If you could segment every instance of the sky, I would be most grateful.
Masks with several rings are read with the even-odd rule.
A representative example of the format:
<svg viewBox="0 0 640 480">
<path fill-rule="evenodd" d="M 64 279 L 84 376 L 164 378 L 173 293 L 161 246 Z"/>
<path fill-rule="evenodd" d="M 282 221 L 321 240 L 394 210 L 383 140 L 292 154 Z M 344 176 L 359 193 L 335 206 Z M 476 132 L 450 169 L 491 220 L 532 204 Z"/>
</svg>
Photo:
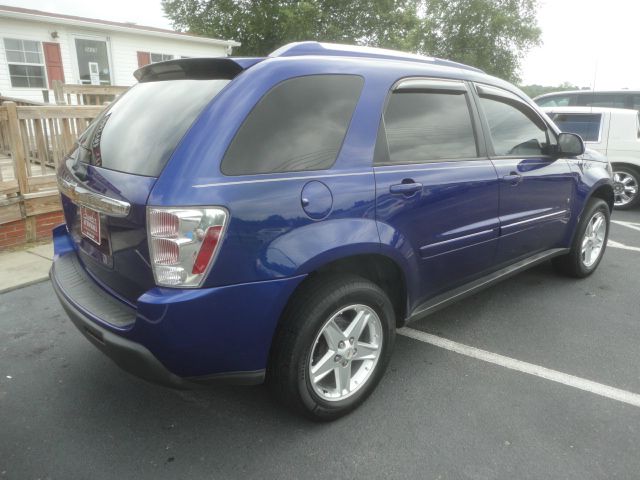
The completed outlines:
<svg viewBox="0 0 640 480">
<path fill-rule="evenodd" d="M 538 23 L 542 31 L 542 45 L 531 50 L 521 63 L 521 74 L 524 84 L 558 85 L 566 81 L 578 86 L 593 88 L 600 89 L 640 88 L 640 62 L 638 62 L 638 31 L 640 8 L 639 0 L 541 0 L 541 7 L 538 13 Z"/>
<path fill-rule="evenodd" d="M 523 84 L 536 84 L 556 86 L 566 82 L 582 87 L 601 89 L 640 88 L 640 64 L 637 60 L 638 36 L 637 30 L 640 17 L 640 2 L 636 0 L 539 0 L 538 24 L 542 31 L 542 45 L 534 48 L 522 59 L 520 72 Z M 140 24 L 165 28 L 171 28 L 170 22 L 164 16 L 159 0 L 38 0 L 0 0 L 0 4 L 4 4 L 53 12 L 116 21 L 128 21 Z"/>
</svg>

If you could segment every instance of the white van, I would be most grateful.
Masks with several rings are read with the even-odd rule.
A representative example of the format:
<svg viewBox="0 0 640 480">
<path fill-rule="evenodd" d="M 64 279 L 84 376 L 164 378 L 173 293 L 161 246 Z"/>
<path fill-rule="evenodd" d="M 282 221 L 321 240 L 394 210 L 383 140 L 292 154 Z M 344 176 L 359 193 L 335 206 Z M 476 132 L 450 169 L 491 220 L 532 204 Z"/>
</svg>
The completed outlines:
<svg viewBox="0 0 640 480">
<path fill-rule="evenodd" d="M 640 112 L 628 109 L 602 108 L 594 107 L 547 107 L 542 109 L 556 124 L 563 131 L 579 134 L 583 139 L 587 147 L 598 151 L 607 156 L 613 167 L 614 177 L 615 206 L 619 209 L 628 209 L 640 204 Z"/>
</svg>

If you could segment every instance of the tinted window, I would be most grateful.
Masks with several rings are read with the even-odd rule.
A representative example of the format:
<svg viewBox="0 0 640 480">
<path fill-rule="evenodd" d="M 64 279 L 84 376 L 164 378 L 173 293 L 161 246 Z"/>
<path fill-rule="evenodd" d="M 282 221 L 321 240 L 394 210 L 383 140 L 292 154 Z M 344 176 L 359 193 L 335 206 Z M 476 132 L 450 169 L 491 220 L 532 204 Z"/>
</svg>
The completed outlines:
<svg viewBox="0 0 640 480">
<path fill-rule="evenodd" d="M 81 155 L 81 159 L 86 158 L 95 165 L 128 173 L 150 176 L 158 176 L 182 137 L 198 115 L 212 98 L 227 84 L 230 80 L 173 80 L 137 84 L 102 113 L 82 136 L 79 141 L 81 145 L 90 155 Z"/>
<path fill-rule="evenodd" d="M 331 167 L 335 161 L 344 138 L 363 85 L 363 80 L 360 76 L 344 75 L 316 75 L 290 79 L 276 86 L 264 96 L 245 120 L 231 144 L 222 163 L 221 170 L 225 175 L 239 175 L 326 169 Z"/>
<path fill-rule="evenodd" d="M 534 102 L 541 107 L 566 106 L 570 105 L 571 96 L 567 95 L 558 95 L 556 96 L 552 96 L 539 99 Z"/>
<path fill-rule="evenodd" d="M 389 153 L 389 161 L 394 164 L 406 164 L 441 159 L 473 158 L 478 155 L 466 94 L 462 93 L 426 92 L 397 92 L 392 95 L 385 112 L 384 117 Z"/>
<path fill-rule="evenodd" d="M 551 117 L 558 127 L 564 132 L 574 133 L 580 135 L 584 141 L 598 141 L 601 121 L 601 114 L 564 114 L 556 113 Z"/>
<path fill-rule="evenodd" d="M 517 102 L 513 103 L 497 98 L 480 97 L 480 102 L 489 126 L 495 154 L 499 156 L 528 156 L 541 155 L 546 152 L 548 144 L 546 129 L 542 127 L 541 122 L 537 117 L 534 112 L 524 105 Z"/>
<path fill-rule="evenodd" d="M 614 108 L 625 108 L 625 95 L 617 94 L 586 93 L 579 96 L 577 104 L 581 106 L 607 107 Z"/>
</svg>

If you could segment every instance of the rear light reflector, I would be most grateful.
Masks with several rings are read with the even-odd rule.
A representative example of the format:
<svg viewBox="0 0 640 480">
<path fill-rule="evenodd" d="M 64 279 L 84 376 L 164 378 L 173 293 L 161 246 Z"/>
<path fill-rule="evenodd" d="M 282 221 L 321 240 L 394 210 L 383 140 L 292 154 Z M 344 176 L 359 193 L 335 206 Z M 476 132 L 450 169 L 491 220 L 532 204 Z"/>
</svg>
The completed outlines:
<svg viewBox="0 0 640 480">
<path fill-rule="evenodd" d="M 207 229 L 200 249 L 193 266 L 192 273 L 195 274 L 201 274 L 205 273 L 208 265 L 215 252 L 220 236 L 222 230 L 222 226 L 214 226 Z"/>
<path fill-rule="evenodd" d="M 185 208 L 172 208 L 148 207 L 147 214 L 149 250 L 156 284 L 160 286 L 183 287 L 199 287 L 206 277 L 214 261 L 222 240 L 228 217 L 227 211 L 219 207 Z"/>
</svg>

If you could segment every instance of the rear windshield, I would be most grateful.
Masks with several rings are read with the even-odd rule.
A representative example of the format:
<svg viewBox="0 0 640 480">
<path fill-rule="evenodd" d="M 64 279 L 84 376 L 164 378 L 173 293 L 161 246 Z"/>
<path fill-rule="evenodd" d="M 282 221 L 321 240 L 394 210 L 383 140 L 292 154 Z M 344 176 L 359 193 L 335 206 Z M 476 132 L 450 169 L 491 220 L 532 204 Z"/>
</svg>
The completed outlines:
<svg viewBox="0 0 640 480">
<path fill-rule="evenodd" d="M 552 119 L 561 131 L 580 135 L 584 141 L 598 142 L 599 136 L 601 120 L 601 114 L 567 114 L 557 113 L 551 116 Z"/>
<path fill-rule="evenodd" d="M 181 79 L 137 84 L 110 106 L 96 119 L 78 141 L 84 151 L 79 159 L 94 165 L 131 174 L 158 177 L 179 142 L 199 114 L 230 80 L 187 80 Z"/>
</svg>

